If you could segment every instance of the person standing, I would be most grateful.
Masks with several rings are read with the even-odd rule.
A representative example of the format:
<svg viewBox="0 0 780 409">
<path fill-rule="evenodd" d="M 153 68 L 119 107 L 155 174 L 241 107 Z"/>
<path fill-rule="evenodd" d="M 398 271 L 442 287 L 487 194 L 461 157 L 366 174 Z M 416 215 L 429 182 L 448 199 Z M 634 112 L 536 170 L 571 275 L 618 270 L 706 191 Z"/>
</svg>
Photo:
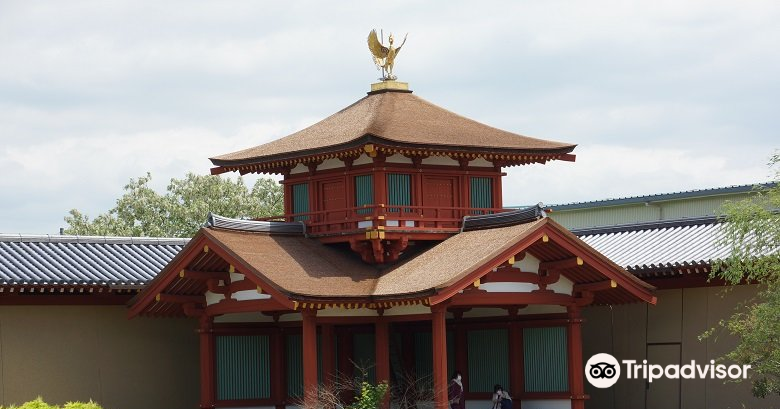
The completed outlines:
<svg viewBox="0 0 780 409">
<path fill-rule="evenodd" d="M 464 390 L 462 383 L 462 377 L 460 371 L 455 371 L 451 379 L 448 390 L 448 397 L 451 409 L 465 409 L 465 405 Z"/>
</svg>

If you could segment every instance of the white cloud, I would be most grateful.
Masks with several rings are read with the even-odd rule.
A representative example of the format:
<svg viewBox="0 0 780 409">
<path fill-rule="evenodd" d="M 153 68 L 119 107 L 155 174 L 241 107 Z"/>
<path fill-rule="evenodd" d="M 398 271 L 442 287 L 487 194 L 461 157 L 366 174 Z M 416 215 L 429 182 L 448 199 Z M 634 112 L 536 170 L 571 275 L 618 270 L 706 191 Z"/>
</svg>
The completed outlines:
<svg viewBox="0 0 780 409">
<path fill-rule="evenodd" d="M 159 187 L 189 171 L 208 173 L 208 157 L 260 144 L 306 127 L 362 97 L 376 76 L 364 41 L 373 27 L 410 35 L 395 70 L 420 96 L 453 111 L 514 132 L 580 144 L 577 162 L 509 169 L 506 204 L 584 200 L 764 181 L 766 158 L 777 146 L 780 52 L 780 3 L 775 1 L 594 1 L 496 2 L 450 1 L 446 6 L 399 0 L 379 7 L 373 3 L 276 2 L 163 2 L 74 0 L 67 3 L 0 1 L 0 173 L 0 190 L 21 199 L 0 201 L 0 210 L 12 216 L 0 224 L 0 231 L 53 232 L 68 209 L 75 206 L 92 214 L 108 210 L 128 179 L 151 170 Z"/>
<path fill-rule="evenodd" d="M 726 155 L 704 154 L 700 152 L 675 149 L 653 149 L 611 145 L 595 145 L 578 148 L 576 162 L 552 162 L 544 166 L 534 165 L 508 169 L 503 191 L 505 205 L 524 205 L 542 202 L 546 204 L 556 204 L 680 191 L 764 182 L 767 178 L 767 170 L 762 157 L 751 164 L 736 166 L 732 163 L 734 159 Z"/>
</svg>

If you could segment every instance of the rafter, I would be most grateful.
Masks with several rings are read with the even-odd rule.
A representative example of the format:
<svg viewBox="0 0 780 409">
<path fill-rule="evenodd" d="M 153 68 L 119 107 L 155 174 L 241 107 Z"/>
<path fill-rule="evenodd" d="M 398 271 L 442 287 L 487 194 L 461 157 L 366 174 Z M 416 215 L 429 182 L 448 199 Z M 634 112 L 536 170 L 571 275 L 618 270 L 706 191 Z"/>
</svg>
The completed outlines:
<svg viewBox="0 0 780 409">
<path fill-rule="evenodd" d="M 200 295 L 182 295 L 174 294 L 158 293 L 154 299 L 159 302 L 163 302 L 185 304 L 191 303 L 196 304 L 205 304 L 205 297 Z"/>
<path fill-rule="evenodd" d="M 582 266 L 584 263 L 581 257 L 572 257 L 570 258 L 552 261 L 546 261 L 540 262 L 539 267 L 539 271 L 545 271 L 543 270 L 551 271 L 564 269 Z"/>
</svg>

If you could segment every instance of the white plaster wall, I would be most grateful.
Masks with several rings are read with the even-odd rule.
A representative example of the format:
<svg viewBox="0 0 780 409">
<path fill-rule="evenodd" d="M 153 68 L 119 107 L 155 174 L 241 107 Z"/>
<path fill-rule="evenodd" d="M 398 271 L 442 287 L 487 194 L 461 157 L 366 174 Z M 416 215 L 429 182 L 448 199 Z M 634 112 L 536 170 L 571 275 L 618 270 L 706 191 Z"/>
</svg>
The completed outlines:
<svg viewBox="0 0 780 409">
<path fill-rule="evenodd" d="M 522 400 L 521 405 L 522 409 L 571 409 L 571 400 L 565 399 L 549 399 L 547 400 Z"/>
<path fill-rule="evenodd" d="M 317 317 L 342 317 L 347 316 L 351 317 L 362 316 L 378 316 L 377 312 L 378 311 L 366 308 L 354 309 L 330 308 L 325 308 L 317 311 Z"/>
<path fill-rule="evenodd" d="M 271 295 L 260 293 L 256 290 L 245 290 L 239 291 L 232 293 L 231 298 L 237 301 L 255 300 L 270 299 Z"/>
<path fill-rule="evenodd" d="M 403 155 L 399 154 L 395 154 L 386 158 L 386 162 L 391 163 L 396 163 L 411 164 L 413 163 L 411 159 Z"/>
<path fill-rule="evenodd" d="M 500 316 L 507 316 L 507 310 L 502 308 L 472 308 L 472 309 L 463 313 L 463 318 L 493 317 Z"/>
<path fill-rule="evenodd" d="M 339 159 L 335 158 L 331 158 L 324 161 L 319 165 L 317 166 L 317 170 L 326 170 L 331 169 L 344 168 L 345 166 L 343 161 Z"/>
<path fill-rule="evenodd" d="M 212 305 L 217 303 L 225 299 L 225 295 L 221 294 L 214 293 L 210 291 L 206 291 L 204 294 L 205 296 L 207 305 Z"/>
<path fill-rule="evenodd" d="M 491 400 L 466 400 L 465 405 L 466 409 L 488 409 L 492 408 L 493 404 Z"/>
<path fill-rule="evenodd" d="M 373 162 L 372 158 L 365 154 L 361 154 L 360 156 L 353 161 L 353 166 L 357 165 L 368 164 Z"/>
<path fill-rule="evenodd" d="M 519 315 L 547 314 L 556 313 L 566 313 L 567 311 L 565 307 L 557 305 L 529 305 L 528 307 L 517 310 Z"/>
<path fill-rule="evenodd" d="M 295 167 L 291 169 L 290 174 L 296 174 L 303 173 L 308 171 L 308 167 L 302 163 L 298 163 Z"/>
<path fill-rule="evenodd" d="M 539 289 L 538 284 L 529 283 L 507 282 L 491 282 L 489 283 L 481 284 L 479 288 L 480 290 L 484 290 L 488 292 L 508 292 L 527 293 Z"/>
<path fill-rule="evenodd" d="M 285 314 L 280 316 L 280 322 L 287 322 L 302 321 L 302 317 L 300 313 L 295 313 L 291 314 Z"/>
<path fill-rule="evenodd" d="M 469 162 L 469 166 L 476 167 L 488 167 L 492 168 L 494 166 L 493 163 L 483 158 L 478 158 Z"/>
<path fill-rule="evenodd" d="M 519 268 L 521 271 L 538 273 L 539 268 L 540 260 L 531 255 L 526 252 L 524 258 L 521 260 L 516 261 L 513 265 L 513 267 Z"/>
<path fill-rule="evenodd" d="M 551 290 L 557 293 L 565 294 L 570 295 L 572 294 L 573 290 L 574 283 L 566 277 L 560 276 L 559 280 L 555 283 L 547 285 L 547 289 Z"/>
<path fill-rule="evenodd" d="M 459 166 L 459 162 L 449 157 L 445 156 L 431 156 L 423 159 L 421 163 L 427 165 L 434 165 L 455 166 Z"/>
<path fill-rule="evenodd" d="M 409 306 L 399 306 L 393 307 L 384 311 L 384 315 L 387 316 L 412 315 L 415 314 L 427 314 L 431 313 L 430 307 L 423 305 L 413 305 Z"/>
<path fill-rule="evenodd" d="M 253 322 L 273 322 L 273 317 L 257 312 L 246 312 L 242 313 L 234 313 L 217 316 L 213 319 L 215 323 L 230 323 Z"/>
</svg>

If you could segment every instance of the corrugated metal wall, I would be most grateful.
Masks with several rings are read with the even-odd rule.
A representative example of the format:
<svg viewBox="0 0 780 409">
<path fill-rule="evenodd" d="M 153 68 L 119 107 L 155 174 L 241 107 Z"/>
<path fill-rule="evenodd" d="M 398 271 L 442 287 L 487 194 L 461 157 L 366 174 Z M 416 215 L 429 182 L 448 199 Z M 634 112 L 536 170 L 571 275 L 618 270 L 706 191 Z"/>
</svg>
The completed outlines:
<svg viewBox="0 0 780 409">
<path fill-rule="evenodd" d="M 432 382 L 433 380 L 432 371 L 432 361 L 433 357 L 432 352 L 432 332 L 415 332 L 413 337 L 414 339 L 415 374 L 421 385 L 426 388 L 433 388 Z M 455 365 L 455 356 L 454 333 L 448 330 L 446 337 L 447 337 L 447 371 L 448 377 L 456 370 Z"/>
<path fill-rule="evenodd" d="M 293 397 L 303 397 L 303 378 L 302 345 L 302 334 L 290 334 L 285 337 L 286 345 L 286 358 L 287 388 L 288 396 Z M 317 339 L 317 363 L 318 379 L 323 382 L 321 345 L 321 338 L 319 333 Z"/>
<path fill-rule="evenodd" d="M 548 215 L 553 219 L 569 229 L 634 223 L 647 221 L 670 220 L 688 217 L 699 217 L 716 215 L 725 201 L 730 200 L 739 200 L 749 197 L 749 194 L 736 194 L 732 195 L 720 195 L 712 197 L 692 198 L 664 201 L 651 202 L 647 204 L 629 204 L 614 206 L 554 211 Z"/>
<path fill-rule="evenodd" d="M 410 174 L 397 174 L 391 173 L 387 175 L 388 197 L 388 204 L 393 205 L 411 205 L 411 195 Z M 400 208 L 390 208 L 389 211 L 394 212 L 398 212 Z"/>
<path fill-rule="evenodd" d="M 569 390 L 568 382 L 567 337 L 565 327 L 545 327 L 541 328 L 523 328 L 524 366 L 524 383 L 526 392 L 561 392 Z"/>
<path fill-rule="evenodd" d="M 303 397 L 303 375 L 302 352 L 302 336 L 299 334 L 286 336 L 286 352 L 287 394 L 291 397 Z"/>
<path fill-rule="evenodd" d="M 262 399 L 270 397 L 270 349 L 268 336 L 254 335 L 244 336 L 216 336 L 216 345 L 217 389 L 217 400 Z"/>
<path fill-rule="evenodd" d="M 472 177 L 470 183 L 471 207 L 478 208 L 492 208 L 493 204 L 492 200 L 493 196 L 492 189 L 492 179 L 484 177 Z"/>
<path fill-rule="evenodd" d="M 360 206 L 373 204 L 373 175 L 361 175 L 355 176 L 355 188 L 356 206 Z M 367 209 L 363 210 L 359 210 L 358 213 L 363 214 L 371 213 L 371 209 Z"/>
<path fill-rule="evenodd" d="M 293 204 L 292 213 L 305 213 L 310 211 L 309 200 L 309 192 L 308 183 L 301 183 L 292 185 L 292 206 Z M 308 219 L 308 216 L 300 216 L 295 218 L 296 221 L 299 221 Z"/>
<path fill-rule="evenodd" d="M 470 330 L 467 335 L 468 343 L 468 375 L 469 383 L 468 387 L 470 392 L 493 392 L 494 384 L 509 385 L 509 350 L 508 331 L 504 329 Z"/>
<path fill-rule="evenodd" d="M 375 358 L 376 354 L 374 339 L 374 333 L 355 333 L 353 336 L 353 360 L 358 367 L 356 368 L 354 373 L 356 378 L 362 380 L 366 380 L 371 383 L 376 383 Z M 367 371 L 367 379 L 362 379 L 361 369 Z"/>
</svg>

